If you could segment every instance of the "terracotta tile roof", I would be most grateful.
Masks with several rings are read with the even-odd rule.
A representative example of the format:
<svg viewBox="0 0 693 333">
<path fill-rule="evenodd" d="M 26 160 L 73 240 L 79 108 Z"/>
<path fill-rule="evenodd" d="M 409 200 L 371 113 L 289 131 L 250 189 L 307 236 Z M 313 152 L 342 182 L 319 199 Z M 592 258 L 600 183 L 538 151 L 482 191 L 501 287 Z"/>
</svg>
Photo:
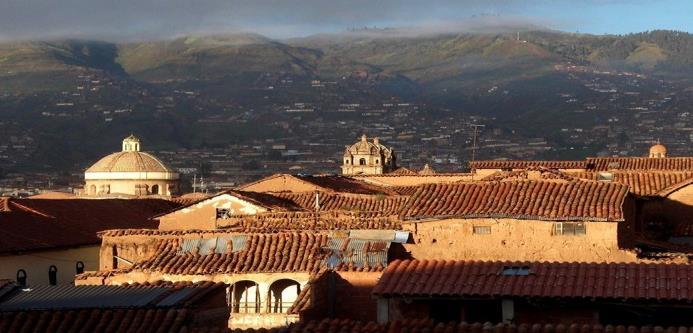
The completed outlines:
<svg viewBox="0 0 693 333">
<path fill-rule="evenodd" d="M 362 195 L 335 193 L 325 193 L 321 192 L 318 195 L 320 211 L 346 211 L 373 212 L 383 216 L 396 215 L 402 208 L 407 201 L 409 197 L 396 195 L 395 196 L 377 195 Z M 315 210 L 316 202 L 316 193 L 278 193 L 275 195 L 289 200 L 293 202 L 297 205 L 307 210 Z"/>
<path fill-rule="evenodd" d="M 57 332 L 59 328 L 65 332 L 152 332 L 160 329 L 164 332 L 189 332 L 195 326 L 182 323 L 189 322 L 190 312 L 184 309 L 85 309 L 83 310 L 54 310 L 14 312 L 0 313 L 0 332 Z"/>
<path fill-rule="evenodd" d="M 206 303 L 206 298 L 211 292 L 224 294 L 226 286 L 221 283 L 206 282 L 198 283 L 164 283 L 115 286 L 47 286 L 29 291 L 23 290 L 9 298 L 3 297 L 2 305 L 22 296 L 21 293 L 32 294 L 25 302 L 43 302 L 42 309 L 29 310 L 24 308 L 14 311 L 5 309 L 0 314 L 0 332 L 66 332 L 70 331 L 93 332 L 185 332 L 198 331 L 202 332 L 227 331 L 228 309 L 221 304 L 213 304 L 219 307 L 211 311 L 206 309 L 205 320 L 197 318 L 199 304 Z M 111 306 L 115 297 L 121 297 L 120 302 L 131 304 L 123 306 Z M 133 292 L 144 295 L 144 302 L 142 297 L 123 297 Z M 94 302 L 94 296 L 101 300 Z M 36 296 L 37 291 L 42 295 Z"/>
<path fill-rule="evenodd" d="M 693 171 L 693 157 L 675 157 L 659 158 L 637 157 L 620 157 L 616 158 L 602 157 L 588 158 L 586 160 L 586 169 L 597 171 L 618 170 L 641 170 L 645 171 L 650 170 L 689 171 Z"/>
<path fill-rule="evenodd" d="M 664 195 L 668 194 L 667 189 L 677 189 L 676 185 L 686 185 L 693 180 L 693 171 L 682 172 L 676 171 L 616 171 L 611 173 L 613 177 L 613 181 L 623 184 L 628 185 L 631 193 L 642 196 L 652 196 L 659 195 L 661 191 Z M 596 180 L 603 178 L 603 173 L 597 172 L 581 172 L 577 173 L 570 173 L 570 175 L 583 179 Z"/>
<path fill-rule="evenodd" d="M 173 209 L 177 204 L 167 200 L 151 199 L 64 199 L 8 199 L 0 206 L 4 207 L 0 214 L 0 230 L 3 236 L 0 240 L 0 253 L 5 253 L 91 245 L 96 245 L 100 243 L 97 232 L 108 229 L 123 228 L 155 228 L 157 224 L 149 219 L 159 213 Z"/>
<path fill-rule="evenodd" d="M 151 243 L 154 248 L 152 256 L 135 264 L 130 268 L 80 276 L 83 279 L 94 276 L 105 277 L 133 272 L 157 272 L 167 274 L 193 275 L 288 272 L 316 273 L 328 267 L 341 271 L 382 271 L 387 264 L 390 241 L 364 240 L 357 238 L 350 238 L 352 232 L 340 231 L 310 232 L 244 233 L 213 231 L 163 231 L 151 230 L 146 234 L 156 240 Z M 137 234 L 137 230 L 107 231 L 111 237 L 130 236 Z"/>
<path fill-rule="evenodd" d="M 221 273 L 227 274 L 271 272 L 317 272 L 324 266 L 324 262 L 330 253 L 324 249 L 328 243 L 329 236 L 324 233 L 299 232 L 272 234 L 249 234 L 239 241 L 240 250 L 233 252 L 235 246 L 231 243 L 221 254 L 214 251 L 208 254 L 201 254 L 195 251 L 181 252 L 186 243 L 184 239 L 176 239 L 161 241 L 154 257 L 133 266 L 131 270 L 154 271 L 169 274 L 195 275 Z M 351 269 L 345 265 L 335 269 Z"/>
<path fill-rule="evenodd" d="M 470 162 L 470 170 L 487 169 L 524 169 L 530 167 L 541 167 L 553 169 L 585 169 L 587 163 L 584 161 L 549 161 L 545 160 L 541 161 L 523 160 L 480 160 L 478 161 Z"/>
<path fill-rule="evenodd" d="M 387 174 L 392 175 L 418 175 L 418 173 L 417 172 L 412 170 L 405 167 L 400 167 L 395 170 Z"/>
<path fill-rule="evenodd" d="M 548 180 L 564 180 L 568 181 L 573 180 L 576 178 L 570 174 L 554 169 L 550 169 L 542 167 L 528 167 L 527 169 L 508 171 L 499 171 L 483 178 L 480 180 L 487 181 L 498 181 L 521 180 L 534 179 L 531 177 L 536 177 L 537 179 Z"/>
<path fill-rule="evenodd" d="M 308 182 L 325 189 L 341 193 L 366 194 L 376 195 L 377 194 L 394 194 L 387 188 L 367 183 L 353 178 L 342 176 L 322 176 L 300 175 L 296 175 L 295 177 L 303 181 Z"/>
<path fill-rule="evenodd" d="M 182 206 L 186 206 L 191 204 L 192 203 L 198 202 L 205 199 L 210 197 L 212 195 L 205 193 L 201 193 L 197 192 L 199 193 L 189 193 L 176 197 L 168 199 L 170 200 L 177 203 Z"/>
<path fill-rule="evenodd" d="M 247 216 L 240 216 L 218 221 L 218 227 L 239 232 L 268 232 L 310 230 L 340 230 L 363 229 L 376 229 L 401 230 L 401 224 L 398 219 L 387 217 L 382 217 L 377 215 L 360 213 L 322 212 L 273 212 Z"/>
<path fill-rule="evenodd" d="M 622 333 L 687 332 L 693 330 L 693 328 L 683 327 L 638 326 L 587 324 L 571 324 L 531 323 L 507 324 L 452 322 L 442 323 L 427 319 L 415 319 L 395 321 L 384 324 L 346 319 L 325 319 L 320 321 L 312 321 L 295 323 L 286 328 L 262 329 L 249 329 L 238 332 L 247 333 L 302 333 L 306 332 L 315 333 L 333 333 L 338 332 L 361 333 L 413 333 L 417 332 L 438 333 L 531 333 L 593 333 L 616 332 Z"/>
<path fill-rule="evenodd" d="M 628 192 L 628 187 L 622 184 L 584 181 L 560 182 L 534 181 L 503 181 L 501 182 L 473 182 L 453 184 L 432 184 L 422 185 L 407 204 L 402 216 L 407 219 L 443 217 L 454 217 L 461 218 L 484 217 L 553 220 L 623 221 L 622 204 Z"/>
<path fill-rule="evenodd" d="M 544 297 L 624 300 L 693 301 L 693 265 L 683 264 L 593 263 L 505 262 L 454 261 L 436 260 L 396 260 L 390 264 L 374 289 L 373 294 L 382 297 Z"/>
</svg>

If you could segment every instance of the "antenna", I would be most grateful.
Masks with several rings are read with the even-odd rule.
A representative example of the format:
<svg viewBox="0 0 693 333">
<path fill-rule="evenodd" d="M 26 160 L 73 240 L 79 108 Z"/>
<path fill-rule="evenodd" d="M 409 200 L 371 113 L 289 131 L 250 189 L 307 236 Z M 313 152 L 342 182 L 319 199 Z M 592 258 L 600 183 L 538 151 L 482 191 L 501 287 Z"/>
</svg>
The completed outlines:
<svg viewBox="0 0 693 333">
<path fill-rule="evenodd" d="M 197 184 L 196 178 L 196 174 L 194 174 L 193 185 L 192 184 L 193 188 L 193 193 L 196 193 L 196 182 Z"/>
</svg>

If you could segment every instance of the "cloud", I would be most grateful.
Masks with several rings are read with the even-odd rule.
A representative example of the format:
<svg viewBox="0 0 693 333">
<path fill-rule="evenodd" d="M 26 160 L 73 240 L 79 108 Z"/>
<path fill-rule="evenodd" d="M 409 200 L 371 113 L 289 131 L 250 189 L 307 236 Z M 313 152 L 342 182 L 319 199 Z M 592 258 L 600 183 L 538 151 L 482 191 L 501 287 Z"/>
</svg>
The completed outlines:
<svg viewBox="0 0 693 333">
<path fill-rule="evenodd" d="M 0 39 L 16 40 L 20 39 L 91 38 L 109 40 L 136 40 L 162 38 L 191 34 L 251 31 L 279 38 L 326 32 L 337 32 L 365 26 L 390 26 L 427 27 L 432 30 L 466 29 L 470 23 L 461 23 L 473 16 L 487 14 L 498 17 L 496 21 L 501 24 L 512 21 L 537 22 L 541 23 L 547 19 L 531 16 L 531 9 L 535 7 L 554 7 L 561 4 L 575 4 L 576 1 L 560 0 L 325 0 L 62 0 L 1 0 L 0 5 Z M 583 5 L 597 5 L 606 3 L 623 2 L 618 0 L 582 0 Z"/>
</svg>

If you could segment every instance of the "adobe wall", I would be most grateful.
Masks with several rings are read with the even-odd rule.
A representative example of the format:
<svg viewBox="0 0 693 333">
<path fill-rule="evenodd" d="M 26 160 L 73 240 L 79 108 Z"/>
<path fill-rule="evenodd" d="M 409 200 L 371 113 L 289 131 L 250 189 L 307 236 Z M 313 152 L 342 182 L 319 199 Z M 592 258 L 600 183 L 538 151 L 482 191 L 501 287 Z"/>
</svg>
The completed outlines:
<svg viewBox="0 0 693 333">
<path fill-rule="evenodd" d="M 645 199 L 640 200 L 640 206 L 639 222 L 643 229 L 649 225 L 649 232 L 648 236 L 653 237 L 664 236 L 663 234 L 670 232 L 680 224 L 689 224 L 693 215 L 693 185 L 689 185 L 671 193 L 668 197 Z M 660 231 L 663 235 L 657 235 L 657 230 L 653 230 L 652 225 L 661 224 L 663 230 Z"/>
<path fill-rule="evenodd" d="M 252 183 L 246 186 L 241 187 L 242 191 L 261 192 L 294 192 L 298 193 L 305 192 L 312 192 L 318 190 L 318 187 L 307 182 L 300 181 L 290 176 L 283 175 L 281 176 L 259 181 L 255 183 Z"/>
<path fill-rule="evenodd" d="M 49 285 L 49 267 L 54 264 L 57 268 L 57 284 L 70 284 L 74 281 L 74 277 L 76 273 L 76 263 L 79 261 L 83 262 L 85 271 L 92 270 L 97 270 L 99 267 L 99 246 L 90 246 L 70 249 L 50 251 L 40 251 L 19 255 L 14 255 L 0 256 L 0 279 L 8 279 L 16 281 L 17 274 L 18 270 L 23 269 L 26 273 L 28 285 Z"/>
<path fill-rule="evenodd" d="M 469 174 L 451 175 L 446 175 L 442 174 L 440 175 L 419 176 L 415 175 L 410 176 L 404 175 L 391 176 L 386 175 L 378 176 L 373 175 L 369 176 L 351 176 L 352 178 L 373 184 L 383 186 L 412 186 L 435 183 L 438 184 L 452 183 L 462 181 L 468 181 L 472 180 L 473 176 Z M 476 177 L 477 181 L 481 177 Z"/>
<path fill-rule="evenodd" d="M 222 208 L 229 209 L 229 215 L 253 215 L 267 211 L 266 209 L 249 203 L 229 195 L 221 195 L 178 210 L 174 212 L 164 215 L 159 218 L 159 230 L 188 230 L 192 229 L 205 230 L 216 229 L 217 225 L 216 213 L 218 208 Z"/>
<path fill-rule="evenodd" d="M 376 299 L 372 297 L 371 293 L 373 289 L 382 275 L 382 272 L 358 272 L 345 271 L 341 272 L 337 272 L 338 278 L 336 282 L 336 295 L 335 313 L 336 317 L 341 318 L 357 319 L 363 321 L 375 321 L 377 318 L 377 303 Z"/>
<path fill-rule="evenodd" d="M 635 253 L 619 249 L 617 235 L 618 222 L 588 222 L 586 228 L 586 236 L 552 235 L 553 222 L 530 220 L 479 218 L 477 219 L 452 219 L 424 222 L 415 222 L 405 223 L 402 227 L 412 233 L 415 244 L 405 244 L 405 247 L 415 259 L 493 260 L 548 261 L 573 262 L 632 262 L 637 261 Z M 491 226 L 491 234 L 473 234 L 473 226 Z"/>
</svg>

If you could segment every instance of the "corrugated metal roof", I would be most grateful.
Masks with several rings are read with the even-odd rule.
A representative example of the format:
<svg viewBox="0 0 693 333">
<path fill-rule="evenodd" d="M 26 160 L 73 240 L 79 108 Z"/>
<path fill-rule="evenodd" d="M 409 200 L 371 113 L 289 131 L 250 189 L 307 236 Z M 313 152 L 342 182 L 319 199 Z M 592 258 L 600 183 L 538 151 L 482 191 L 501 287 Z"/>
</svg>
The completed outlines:
<svg viewBox="0 0 693 333">
<path fill-rule="evenodd" d="M 140 307 L 148 305 L 170 290 L 166 288 L 153 287 L 147 288 L 126 288 L 115 286 L 84 286 L 60 285 L 58 286 L 39 286 L 25 289 L 17 288 L 6 296 L 0 304 L 0 311 L 7 311 L 37 309 L 68 309 L 91 308 L 111 308 Z"/>
<path fill-rule="evenodd" d="M 325 248 L 331 252 L 329 256 L 325 259 L 325 263 L 330 269 L 341 264 L 350 264 L 356 267 L 360 268 L 366 265 L 370 267 L 382 266 L 386 266 L 388 261 L 388 253 L 391 242 L 387 241 L 375 241 L 360 239 L 338 238 L 329 238 Z"/>
<path fill-rule="evenodd" d="M 201 255 L 208 255 L 213 253 L 215 248 L 217 244 L 217 238 L 211 238 L 207 239 L 202 239 L 199 244 L 198 253 Z"/>
</svg>

